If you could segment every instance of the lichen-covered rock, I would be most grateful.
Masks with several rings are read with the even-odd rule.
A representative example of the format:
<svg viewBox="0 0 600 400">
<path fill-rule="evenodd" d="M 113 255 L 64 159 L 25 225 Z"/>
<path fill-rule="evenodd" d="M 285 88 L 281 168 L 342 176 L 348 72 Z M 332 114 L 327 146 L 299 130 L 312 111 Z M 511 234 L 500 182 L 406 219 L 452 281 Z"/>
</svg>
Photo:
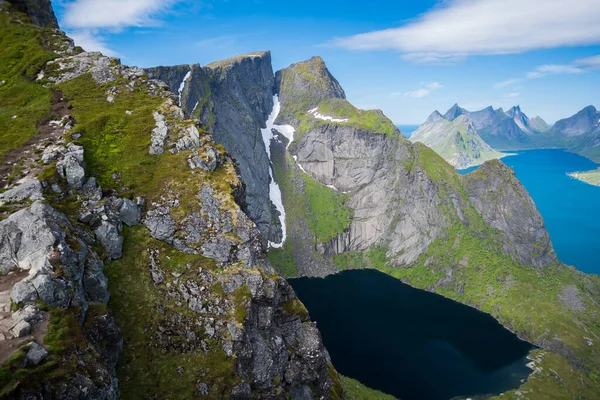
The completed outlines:
<svg viewBox="0 0 600 400">
<path fill-rule="evenodd" d="M 54 28 L 58 28 L 58 23 L 52 7 L 51 0 L 6 0 L 19 10 L 27 14 L 33 23 L 42 27 Z"/>
<path fill-rule="evenodd" d="M 119 231 L 118 227 L 111 223 L 107 221 L 102 221 L 98 227 L 94 231 L 95 236 L 102 245 L 112 259 L 118 259 L 122 257 L 123 238 Z"/>
<path fill-rule="evenodd" d="M 13 188 L 6 191 L 7 192 L 0 193 L 0 203 L 5 202 L 9 203 L 12 202 L 19 202 L 28 199 L 33 201 L 42 199 L 43 189 L 41 183 L 36 179 L 32 179 L 24 182 Z"/>
<path fill-rule="evenodd" d="M 81 189 L 85 181 L 84 154 L 83 147 L 71 144 L 70 143 L 63 157 L 57 164 L 57 171 L 62 178 L 65 178 L 69 186 L 74 189 Z"/>
</svg>

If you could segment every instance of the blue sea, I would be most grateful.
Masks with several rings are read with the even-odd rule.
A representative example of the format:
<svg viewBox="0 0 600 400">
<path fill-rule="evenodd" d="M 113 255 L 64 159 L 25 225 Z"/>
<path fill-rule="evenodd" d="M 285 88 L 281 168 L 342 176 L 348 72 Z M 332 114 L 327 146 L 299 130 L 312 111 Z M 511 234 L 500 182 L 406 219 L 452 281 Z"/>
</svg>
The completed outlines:
<svg viewBox="0 0 600 400">
<path fill-rule="evenodd" d="M 405 137 L 410 138 L 410 137 L 414 131 L 418 129 L 419 125 L 396 125 L 401 132 Z"/>
<path fill-rule="evenodd" d="M 516 175 L 529 192 L 543 217 L 556 252 L 561 261 L 588 273 L 600 274 L 600 187 L 593 186 L 569 177 L 566 173 L 596 169 L 598 165 L 586 158 L 563 150 L 531 150 L 529 151 L 519 151 L 516 155 L 503 158 L 503 162 L 514 169 Z M 458 172 L 468 173 L 477 167 Z"/>
</svg>

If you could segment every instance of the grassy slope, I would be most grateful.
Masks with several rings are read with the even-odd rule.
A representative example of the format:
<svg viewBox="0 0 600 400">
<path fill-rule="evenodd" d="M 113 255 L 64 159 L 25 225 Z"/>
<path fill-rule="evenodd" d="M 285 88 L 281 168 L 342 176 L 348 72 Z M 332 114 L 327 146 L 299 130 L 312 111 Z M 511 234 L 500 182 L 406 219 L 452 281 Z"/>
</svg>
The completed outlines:
<svg viewBox="0 0 600 400">
<path fill-rule="evenodd" d="M 569 174 L 572 177 L 578 179 L 582 181 L 596 186 L 600 186 L 600 169 L 597 170 L 585 172 L 577 172 Z"/>
<path fill-rule="evenodd" d="M 51 91 L 33 82 L 38 72 L 45 63 L 54 58 L 55 54 L 45 49 L 43 45 L 43 36 L 45 30 L 26 24 L 17 23 L 9 14 L 0 11 L 0 82 L 5 81 L 0 87 L 0 162 L 7 153 L 22 146 L 33 136 L 37 134 L 36 122 L 49 116 L 52 95 Z"/>
</svg>

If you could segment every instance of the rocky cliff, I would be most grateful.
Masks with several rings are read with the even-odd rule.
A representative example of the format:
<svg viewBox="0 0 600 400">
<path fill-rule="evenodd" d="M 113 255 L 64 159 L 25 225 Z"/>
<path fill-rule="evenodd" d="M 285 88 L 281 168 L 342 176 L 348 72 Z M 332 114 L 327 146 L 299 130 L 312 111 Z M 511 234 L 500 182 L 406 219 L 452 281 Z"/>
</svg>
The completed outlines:
<svg viewBox="0 0 600 400">
<path fill-rule="evenodd" d="M 147 70 L 149 75 L 166 82 L 170 89 L 179 94 L 179 103 L 187 113 L 199 119 L 204 129 L 212 132 L 216 142 L 223 145 L 238 163 L 243 181 L 246 186 L 245 209 L 267 240 L 276 243 L 281 243 L 282 233 L 277 211 L 269 197 L 269 174 L 270 164 L 261 136 L 261 128 L 265 128 L 265 123 L 273 108 L 273 95 L 274 81 L 270 52 L 255 52 L 211 64 L 201 67 L 197 65 L 191 66 L 160 67 Z"/>
<path fill-rule="evenodd" d="M 58 23 L 52 7 L 51 0 L 2 0 L 0 3 L 9 3 L 12 5 L 13 9 L 27 14 L 33 23 L 42 27 L 58 28 Z"/>
<path fill-rule="evenodd" d="M 433 242 L 445 234 L 445 230 L 457 222 L 471 227 L 481 217 L 488 226 L 495 222 L 496 215 L 472 212 L 475 200 L 491 208 L 499 205 L 490 198 L 469 198 L 466 194 L 468 185 L 450 166 L 432 156 L 431 151 L 423 146 L 415 146 L 400 135 L 388 119 L 378 119 L 377 112 L 359 111 L 334 95 L 328 88 L 337 86 L 337 81 L 326 84 L 330 78 L 323 68 L 311 69 L 314 59 L 304 63 L 295 64 L 280 72 L 279 76 L 294 76 L 292 80 L 281 79 L 279 90 L 285 93 L 306 93 L 299 104 L 289 97 L 281 96 L 282 120 L 295 126 L 297 131 L 289 150 L 297 167 L 311 179 L 344 196 L 344 205 L 352 210 L 352 218 L 342 232 L 316 245 L 317 251 L 329 258 L 349 252 L 359 252 L 374 248 L 384 248 L 389 266 L 399 267 L 414 264 Z M 557 262 L 540 216 L 527 193 L 517 181 L 517 185 L 504 187 L 506 198 L 515 198 L 517 203 L 501 205 L 521 210 L 528 215 L 526 219 L 508 221 L 506 226 L 493 226 L 501 232 L 523 230 L 528 239 L 512 243 L 508 251 L 522 263 L 543 267 Z M 506 180 L 514 179 L 510 170 L 491 163 L 488 168 L 481 169 L 483 185 L 495 175 L 505 175 Z M 299 83 L 305 68 L 314 72 L 319 78 L 307 77 L 308 83 Z M 304 260 L 296 259 L 301 273 L 309 273 L 302 268 Z M 295 166 L 285 165 L 278 168 L 287 171 Z M 308 85 L 317 85 L 309 92 L 303 90 Z M 300 110 L 316 106 L 318 111 Z M 315 93 L 312 100 L 308 93 Z"/>
<path fill-rule="evenodd" d="M 453 166 L 458 169 L 462 169 L 481 164 L 488 160 L 500 158 L 504 155 L 495 151 L 478 135 L 473 121 L 465 115 L 461 115 L 451 121 L 441 116 L 436 110 L 411 136 L 410 140 L 413 142 L 420 142 L 425 144 L 434 150 Z"/>
<path fill-rule="evenodd" d="M 2 148 L 2 177 L 7 186 L 1 195 L 0 358 L 0 398 L 115 399 L 120 395 L 124 398 L 279 398 L 314 399 L 341 396 L 338 375 L 330 364 L 317 328 L 287 282 L 274 271 L 266 258 L 264 241 L 255 223 L 245 213 L 247 194 L 236 163 L 224 149 L 179 108 L 180 94 L 169 92 L 164 83 L 149 78 L 144 70 L 125 66 L 98 53 L 81 52 L 57 29 L 49 43 L 55 54 L 43 46 L 50 38 L 40 29 L 3 7 L 0 16 L 3 44 L 19 46 L 26 35 L 28 52 L 38 52 L 43 63 L 32 65 L 26 51 L 16 52 L 9 70 L 0 69 L 8 87 L 26 87 L 28 93 L 36 93 L 43 109 L 14 107 L 16 117 L 1 121 L 7 138 L 38 130 L 29 137 Z M 220 101 L 235 103 L 257 120 L 265 119 L 272 106 L 273 74 L 265 75 L 264 90 L 256 91 L 241 82 L 237 68 L 244 68 L 245 59 L 211 66 L 207 72 L 222 91 Z M 226 118 L 208 125 L 234 140 L 237 130 L 251 130 L 237 116 L 229 129 Z M 234 115 L 215 102 L 207 109 L 217 115 Z M 170 80 L 178 80 L 190 72 L 182 68 Z M 265 52 L 249 63 L 259 63 L 270 56 Z M 37 112 L 46 117 L 39 120 L 24 118 Z M 19 74 L 33 70 L 28 80 Z"/>
</svg>

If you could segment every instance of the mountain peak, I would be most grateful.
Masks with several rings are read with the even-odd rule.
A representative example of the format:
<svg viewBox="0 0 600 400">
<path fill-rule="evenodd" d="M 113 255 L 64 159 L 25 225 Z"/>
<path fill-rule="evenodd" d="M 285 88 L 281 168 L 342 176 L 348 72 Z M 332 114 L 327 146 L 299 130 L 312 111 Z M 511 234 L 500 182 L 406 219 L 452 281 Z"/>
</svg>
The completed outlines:
<svg viewBox="0 0 600 400">
<path fill-rule="evenodd" d="M 452 121 L 464 113 L 464 110 L 456 103 L 444 114 L 444 118 L 448 120 Z"/>
<path fill-rule="evenodd" d="M 295 112 L 299 110 L 308 110 L 318 106 L 322 100 L 335 98 L 342 99 L 346 98 L 345 92 L 339 83 L 328 70 L 324 60 L 320 57 L 316 56 L 305 61 L 293 64 L 288 67 L 277 72 L 275 79 L 275 89 L 280 98 L 282 112 L 280 114 L 279 121 L 293 121 Z"/>
<path fill-rule="evenodd" d="M 223 60 L 211 63 L 205 66 L 208 68 L 215 69 L 213 68 L 224 67 L 242 62 L 246 60 L 253 60 L 255 59 L 268 60 L 270 64 L 271 56 L 271 52 L 267 50 L 268 51 L 259 51 L 242 54 Z"/>
</svg>

